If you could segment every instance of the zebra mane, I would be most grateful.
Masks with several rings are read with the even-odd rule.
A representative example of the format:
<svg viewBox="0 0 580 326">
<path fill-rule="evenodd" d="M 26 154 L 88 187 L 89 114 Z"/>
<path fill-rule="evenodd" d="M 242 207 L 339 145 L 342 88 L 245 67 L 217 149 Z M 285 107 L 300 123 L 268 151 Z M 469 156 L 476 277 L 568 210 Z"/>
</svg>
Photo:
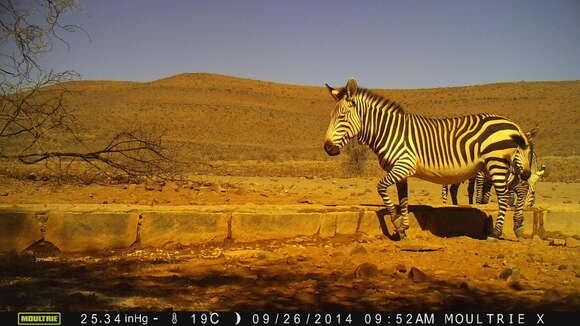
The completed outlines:
<svg viewBox="0 0 580 326">
<path fill-rule="evenodd" d="M 406 112 L 402 106 L 398 103 L 382 96 L 374 93 L 367 89 L 359 88 L 357 92 L 357 95 L 361 96 L 364 101 L 368 102 L 372 102 L 373 105 L 383 110 L 388 110 L 392 112 L 403 114 Z"/>
</svg>

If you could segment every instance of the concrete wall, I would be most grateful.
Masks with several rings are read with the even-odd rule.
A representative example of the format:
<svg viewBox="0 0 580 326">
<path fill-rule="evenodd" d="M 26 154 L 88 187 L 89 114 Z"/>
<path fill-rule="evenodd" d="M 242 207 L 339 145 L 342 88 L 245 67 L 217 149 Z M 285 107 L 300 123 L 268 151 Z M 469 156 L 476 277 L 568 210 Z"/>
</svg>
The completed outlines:
<svg viewBox="0 0 580 326">
<path fill-rule="evenodd" d="M 318 235 L 322 237 L 332 237 L 338 234 L 348 234 L 363 233 L 371 235 L 388 235 L 394 232 L 390 219 L 379 206 L 261 205 L 181 206 L 93 205 L 0 205 L 0 251 L 22 251 L 37 240 L 43 239 L 52 243 L 65 252 L 81 252 L 128 247 L 135 243 L 143 246 L 160 247 L 170 243 L 190 245 L 212 242 L 219 243 L 227 239 L 244 242 L 268 239 L 290 238 L 299 236 Z M 444 237 L 465 235 L 484 240 L 491 225 L 490 214 L 495 216 L 496 212 L 467 207 L 448 207 L 410 206 L 410 233 L 425 231 Z M 537 228 L 539 215 L 543 223 L 542 228 L 549 231 L 556 230 L 566 234 L 580 234 L 580 226 L 573 214 L 550 215 L 539 209 L 525 211 L 526 234 L 531 234 Z M 506 237 L 513 237 L 512 224 L 512 214 L 508 213 L 504 230 Z"/>
</svg>

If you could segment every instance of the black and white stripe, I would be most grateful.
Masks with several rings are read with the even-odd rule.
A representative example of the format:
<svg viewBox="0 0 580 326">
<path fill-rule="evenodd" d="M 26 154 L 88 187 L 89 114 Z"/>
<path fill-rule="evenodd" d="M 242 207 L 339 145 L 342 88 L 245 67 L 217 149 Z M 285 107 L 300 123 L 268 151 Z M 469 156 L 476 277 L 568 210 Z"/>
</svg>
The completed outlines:
<svg viewBox="0 0 580 326">
<path fill-rule="evenodd" d="M 507 179 L 511 165 L 525 181 L 530 175 L 529 160 L 523 160 L 517 165 L 512 164 L 517 156 L 522 157 L 529 155 L 529 143 L 526 136 L 515 123 L 496 115 L 483 113 L 452 118 L 434 119 L 407 112 L 398 104 L 364 89 L 359 89 L 355 80 L 350 78 L 345 88 L 335 89 L 327 85 L 331 95 L 336 101 L 335 109 L 331 111 L 331 117 L 325 140 L 324 148 L 329 155 L 338 155 L 342 147 L 351 139 L 356 137 L 360 142 L 369 146 L 377 154 L 381 167 L 388 173 L 377 183 L 377 190 L 391 216 L 392 221 L 401 239 L 406 236 L 405 231 L 408 227 L 408 199 L 407 178 L 413 176 L 432 182 L 442 184 L 454 184 L 473 177 L 478 171 L 484 169 L 490 177 L 499 199 L 499 211 L 493 236 L 501 237 L 508 198 Z M 519 236 L 523 227 L 522 209 L 516 209 L 514 216 L 514 232 Z M 399 199 L 399 210 L 395 215 L 395 207 L 386 190 L 392 185 L 396 185 Z"/>
<path fill-rule="evenodd" d="M 479 171 L 474 178 L 469 179 L 468 192 L 469 204 L 473 204 L 473 198 L 475 194 L 475 204 L 488 204 L 491 193 L 491 179 L 485 176 L 484 171 Z M 531 151 L 531 177 L 526 181 L 519 181 L 527 183 L 524 186 L 528 188 L 524 204 L 525 207 L 530 207 L 534 206 L 535 200 L 535 185 L 541 178 L 545 171 L 545 165 L 539 166 L 535 152 L 536 151 Z M 458 201 L 457 197 L 458 189 L 461 183 L 450 185 L 442 185 L 442 197 L 443 203 L 447 203 L 448 194 L 450 189 L 453 206 L 454 205 L 458 205 Z M 516 206 L 517 195 L 515 191 L 515 182 L 514 175 L 510 174 L 507 181 L 509 191 L 508 206 L 512 207 Z"/>
</svg>

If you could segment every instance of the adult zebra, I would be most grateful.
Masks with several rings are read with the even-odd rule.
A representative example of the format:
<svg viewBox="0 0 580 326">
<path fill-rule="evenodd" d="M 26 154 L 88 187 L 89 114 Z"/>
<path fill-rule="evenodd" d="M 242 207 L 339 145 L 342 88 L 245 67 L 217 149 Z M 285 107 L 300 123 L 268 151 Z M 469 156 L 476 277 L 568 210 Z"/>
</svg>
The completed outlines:
<svg viewBox="0 0 580 326">
<path fill-rule="evenodd" d="M 388 174 L 377 183 L 377 190 L 383 201 L 400 238 L 404 240 L 408 226 L 408 189 L 407 178 L 413 176 L 432 182 L 442 184 L 454 184 L 470 178 L 483 168 L 490 175 L 498 196 L 499 210 L 494 231 L 489 237 L 501 238 L 508 199 L 506 180 L 511 166 L 516 166 L 517 173 L 526 181 L 530 175 L 529 156 L 529 143 L 525 135 L 516 124 L 502 117 L 491 114 L 476 114 L 452 118 L 438 119 L 429 118 L 407 112 L 398 104 L 364 89 L 359 88 L 355 79 L 349 79 L 345 88 L 335 89 L 326 84 L 331 96 L 335 99 L 336 105 L 330 116 L 330 122 L 325 138 L 324 149 L 331 156 L 340 154 L 340 150 L 350 139 L 357 137 L 360 143 L 368 145 L 377 155 L 381 166 Z M 514 215 L 514 233 L 519 237 L 523 232 L 523 206 L 516 208 Z M 399 212 L 395 214 L 395 207 L 388 195 L 387 190 L 392 184 L 396 184 L 399 201 Z"/>
</svg>

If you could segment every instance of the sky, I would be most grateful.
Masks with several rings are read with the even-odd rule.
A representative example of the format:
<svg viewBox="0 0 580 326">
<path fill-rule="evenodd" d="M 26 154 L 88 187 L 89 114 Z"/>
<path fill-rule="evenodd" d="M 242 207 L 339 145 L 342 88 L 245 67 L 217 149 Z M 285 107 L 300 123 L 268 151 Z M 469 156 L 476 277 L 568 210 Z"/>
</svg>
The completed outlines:
<svg viewBox="0 0 580 326">
<path fill-rule="evenodd" d="M 507 81 L 580 80 L 580 0 L 500 0 L 378 1 L 268 0 L 263 1 L 179 0 L 168 1 L 150 0 L 80 0 L 79 10 L 63 16 L 63 22 L 81 25 L 90 37 L 83 33 L 67 33 L 63 35 L 71 47 L 58 44 L 40 59 L 42 64 L 58 71 L 74 68 L 85 80 L 117 80 L 150 81 L 186 72 L 208 72 L 261 80 L 294 84 L 322 86 L 325 81 L 341 87 L 349 77 L 356 77 L 361 86 L 376 88 L 423 88 L 468 85 Z"/>
</svg>

